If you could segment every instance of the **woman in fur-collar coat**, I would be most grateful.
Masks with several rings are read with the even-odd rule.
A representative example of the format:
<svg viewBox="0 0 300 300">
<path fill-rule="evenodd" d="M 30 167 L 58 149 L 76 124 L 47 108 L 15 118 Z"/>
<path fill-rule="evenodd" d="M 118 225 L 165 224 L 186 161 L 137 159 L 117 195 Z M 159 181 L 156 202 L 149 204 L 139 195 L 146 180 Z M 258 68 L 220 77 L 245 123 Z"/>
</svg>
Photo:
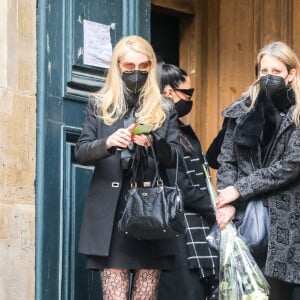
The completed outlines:
<svg viewBox="0 0 300 300">
<path fill-rule="evenodd" d="M 264 270 L 271 287 L 271 294 L 270 299 L 300 299 L 300 126 L 299 74 L 300 70 L 298 59 L 292 49 L 282 42 L 275 42 L 266 46 L 259 52 L 257 61 L 259 70 L 258 79 L 249 87 L 248 96 L 233 103 L 223 112 L 223 116 L 229 119 L 226 132 L 218 161 L 220 165 L 217 176 L 217 182 L 219 193 L 217 199 L 218 209 L 231 202 L 239 207 L 256 195 L 266 199 L 265 203 L 269 208 L 269 217 L 270 227 L 268 249 Z M 224 221 L 222 215 L 217 212 L 217 222 Z"/>
</svg>

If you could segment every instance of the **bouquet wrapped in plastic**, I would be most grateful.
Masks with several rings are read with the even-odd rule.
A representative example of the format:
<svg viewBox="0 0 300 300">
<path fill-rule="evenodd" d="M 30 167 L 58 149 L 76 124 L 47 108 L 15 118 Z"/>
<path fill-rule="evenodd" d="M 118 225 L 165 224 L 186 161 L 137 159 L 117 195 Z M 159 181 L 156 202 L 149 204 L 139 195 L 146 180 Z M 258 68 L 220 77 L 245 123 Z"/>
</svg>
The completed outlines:
<svg viewBox="0 0 300 300">
<path fill-rule="evenodd" d="M 237 234 L 236 229 L 233 223 L 228 223 L 220 233 L 220 238 L 219 253 L 220 259 L 219 282 L 219 300 L 267 300 L 269 293 L 269 285 L 260 269 L 256 263 L 248 247 L 242 239 Z M 216 204 L 215 200 L 217 195 L 213 185 L 211 179 L 207 166 L 203 164 L 203 168 L 205 175 L 208 189 L 215 208 L 216 208 Z"/>
</svg>

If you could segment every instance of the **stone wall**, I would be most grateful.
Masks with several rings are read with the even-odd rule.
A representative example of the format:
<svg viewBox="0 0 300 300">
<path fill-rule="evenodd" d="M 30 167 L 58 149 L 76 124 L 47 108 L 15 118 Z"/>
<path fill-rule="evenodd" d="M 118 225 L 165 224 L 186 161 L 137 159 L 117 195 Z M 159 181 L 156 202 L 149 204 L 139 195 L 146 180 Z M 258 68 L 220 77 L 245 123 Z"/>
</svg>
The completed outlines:
<svg viewBox="0 0 300 300">
<path fill-rule="evenodd" d="M 0 191 L 0 299 L 34 299 L 34 288 L 35 282 L 34 278 L 35 244 L 35 191 L 34 187 L 35 173 L 36 139 L 36 1 L 30 0 L 1 0 L 0 19 L 0 176 L 1 180 Z"/>
</svg>

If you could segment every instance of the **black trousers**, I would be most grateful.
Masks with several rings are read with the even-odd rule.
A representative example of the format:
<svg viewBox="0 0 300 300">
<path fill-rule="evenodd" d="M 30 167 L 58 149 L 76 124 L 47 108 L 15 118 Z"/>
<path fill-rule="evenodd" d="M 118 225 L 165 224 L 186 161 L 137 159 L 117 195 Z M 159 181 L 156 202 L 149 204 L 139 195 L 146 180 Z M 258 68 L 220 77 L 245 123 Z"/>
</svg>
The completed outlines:
<svg viewBox="0 0 300 300">
<path fill-rule="evenodd" d="M 218 281 L 214 275 L 200 279 L 200 274 L 198 269 L 190 269 L 188 263 L 186 250 L 186 246 L 184 237 L 179 237 L 177 241 L 176 250 L 177 255 L 175 257 L 175 270 L 171 272 L 164 271 L 161 273 L 157 300 L 207 300 L 211 299 L 218 300 Z M 216 295 L 212 295 L 215 291 Z"/>
<path fill-rule="evenodd" d="M 300 285 L 284 282 L 280 280 L 272 278 L 267 277 L 267 279 L 270 285 L 270 295 L 269 300 L 300 300 Z"/>
</svg>

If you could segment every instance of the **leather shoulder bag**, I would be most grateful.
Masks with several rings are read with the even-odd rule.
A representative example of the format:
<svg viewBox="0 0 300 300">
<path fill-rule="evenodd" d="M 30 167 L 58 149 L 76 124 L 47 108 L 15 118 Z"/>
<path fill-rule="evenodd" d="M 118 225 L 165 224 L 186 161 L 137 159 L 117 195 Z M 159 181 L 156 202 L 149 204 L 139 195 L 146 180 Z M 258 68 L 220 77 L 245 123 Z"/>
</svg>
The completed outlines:
<svg viewBox="0 0 300 300">
<path fill-rule="evenodd" d="M 178 236 L 186 232 L 186 224 L 184 219 L 184 215 L 182 199 L 182 194 L 177 184 L 178 162 L 178 153 L 176 149 L 176 173 L 174 186 L 165 186 L 163 181 L 159 173 L 158 163 L 152 142 L 148 138 L 154 158 L 155 170 L 155 176 L 152 184 L 148 187 L 141 187 L 137 186 L 136 175 L 137 177 L 137 167 L 133 172 L 131 186 L 125 198 L 126 200 L 126 205 L 122 216 L 118 223 L 118 227 L 119 231 L 137 239 L 148 240 L 153 240 L 177 237 Z"/>
</svg>

